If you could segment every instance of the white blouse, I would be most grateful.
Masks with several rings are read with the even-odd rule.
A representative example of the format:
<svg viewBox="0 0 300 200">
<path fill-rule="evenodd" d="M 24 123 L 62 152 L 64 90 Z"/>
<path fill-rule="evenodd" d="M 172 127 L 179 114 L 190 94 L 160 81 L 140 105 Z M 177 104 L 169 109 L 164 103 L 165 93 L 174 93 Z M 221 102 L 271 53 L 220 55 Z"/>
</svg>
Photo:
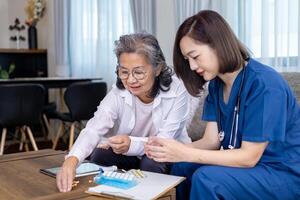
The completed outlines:
<svg viewBox="0 0 300 200">
<path fill-rule="evenodd" d="M 131 135 L 136 123 L 136 115 L 135 96 L 125 89 L 121 90 L 114 85 L 112 89 L 101 102 L 96 111 L 93 118 L 88 121 L 86 127 L 82 130 L 67 157 L 74 156 L 78 158 L 79 162 L 82 162 L 85 158 L 91 154 L 103 137 L 107 137 L 124 134 L 129 136 L 131 140 L 129 151 L 123 155 L 140 156 L 144 154 L 144 147 L 143 142 L 135 138 L 146 136 L 142 134 L 138 136 L 135 133 L 133 137 Z M 183 83 L 177 77 L 173 76 L 170 90 L 166 92 L 161 91 L 154 99 L 152 106 L 152 120 L 154 127 L 155 133 L 158 137 L 167 138 L 173 138 L 184 143 L 190 143 L 191 141 L 187 133 L 185 125 L 189 116 L 188 95 Z"/>
</svg>

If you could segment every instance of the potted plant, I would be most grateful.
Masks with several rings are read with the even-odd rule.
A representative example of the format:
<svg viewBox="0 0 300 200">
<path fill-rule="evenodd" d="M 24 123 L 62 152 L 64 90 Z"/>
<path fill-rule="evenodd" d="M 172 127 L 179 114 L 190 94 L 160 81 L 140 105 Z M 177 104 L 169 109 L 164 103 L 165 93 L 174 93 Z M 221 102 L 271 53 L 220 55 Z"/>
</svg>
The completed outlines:
<svg viewBox="0 0 300 200">
<path fill-rule="evenodd" d="M 10 65 L 8 70 L 2 69 L 2 67 L 0 64 L 0 79 L 8 79 L 10 74 L 15 70 L 15 64 L 12 64 Z"/>
</svg>

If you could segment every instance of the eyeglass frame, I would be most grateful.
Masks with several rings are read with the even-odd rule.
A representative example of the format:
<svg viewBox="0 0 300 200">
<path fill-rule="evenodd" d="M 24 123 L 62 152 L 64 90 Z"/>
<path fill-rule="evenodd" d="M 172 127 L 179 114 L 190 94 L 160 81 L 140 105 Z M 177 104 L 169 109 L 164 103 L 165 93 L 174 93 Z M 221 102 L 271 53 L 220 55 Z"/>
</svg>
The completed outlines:
<svg viewBox="0 0 300 200">
<path fill-rule="evenodd" d="M 142 67 L 143 66 L 139 66 L 135 67 L 132 71 L 130 71 L 126 69 L 126 70 L 128 73 L 126 78 L 121 78 L 119 74 L 119 69 L 121 68 L 125 68 L 119 65 L 117 65 L 116 68 L 115 74 L 116 73 L 119 79 L 120 78 L 122 80 L 127 80 L 129 78 L 130 74 L 137 80 L 142 80 L 146 78 L 147 71 L 146 71 L 142 69 L 143 78 L 137 78 L 134 72 L 137 70 L 135 69 L 141 69 Z"/>
</svg>

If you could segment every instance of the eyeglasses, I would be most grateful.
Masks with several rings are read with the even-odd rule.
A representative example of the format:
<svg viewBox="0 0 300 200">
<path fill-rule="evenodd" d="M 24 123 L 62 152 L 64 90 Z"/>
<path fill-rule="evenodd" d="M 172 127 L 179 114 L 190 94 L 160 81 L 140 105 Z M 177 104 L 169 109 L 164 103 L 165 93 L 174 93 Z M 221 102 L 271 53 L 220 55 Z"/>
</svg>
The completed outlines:
<svg viewBox="0 0 300 200">
<path fill-rule="evenodd" d="M 130 74 L 132 74 L 132 75 L 135 79 L 140 80 L 144 79 L 146 76 L 146 72 L 142 69 L 138 67 L 133 69 L 130 73 L 130 71 L 123 68 L 119 66 L 117 66 L 117 70 L 116 72 L 118 76 L 121 80 L 124 80 L 128 79 Z"/>
</svg>

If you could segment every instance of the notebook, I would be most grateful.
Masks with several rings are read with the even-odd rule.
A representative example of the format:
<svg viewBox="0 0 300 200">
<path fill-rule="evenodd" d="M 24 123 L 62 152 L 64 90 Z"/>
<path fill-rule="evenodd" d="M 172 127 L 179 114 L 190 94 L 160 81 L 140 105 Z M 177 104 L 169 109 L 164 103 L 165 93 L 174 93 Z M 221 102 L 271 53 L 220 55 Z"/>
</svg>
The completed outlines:
<svg viewBox="0 0 300 200">
<path fill-rule="evenodd" d="M 92 163 L 88 162 L 84 162 L 79 165 L 76 170 L 76 174 L 75 177 L 78 177 L 91 175 L 98 174 L 100 168 L 105 171 L 112 171 L 117 170 L 117 167 L 115 166 L 106 167 L 102 166 Z M 60 169 L 62 167 L 55 167 L 51 168 L 48 168 L 40 169 L 40 172 L 50 176 L 52 177 L 56 177 L 56 175 Z"/>
</svg>

